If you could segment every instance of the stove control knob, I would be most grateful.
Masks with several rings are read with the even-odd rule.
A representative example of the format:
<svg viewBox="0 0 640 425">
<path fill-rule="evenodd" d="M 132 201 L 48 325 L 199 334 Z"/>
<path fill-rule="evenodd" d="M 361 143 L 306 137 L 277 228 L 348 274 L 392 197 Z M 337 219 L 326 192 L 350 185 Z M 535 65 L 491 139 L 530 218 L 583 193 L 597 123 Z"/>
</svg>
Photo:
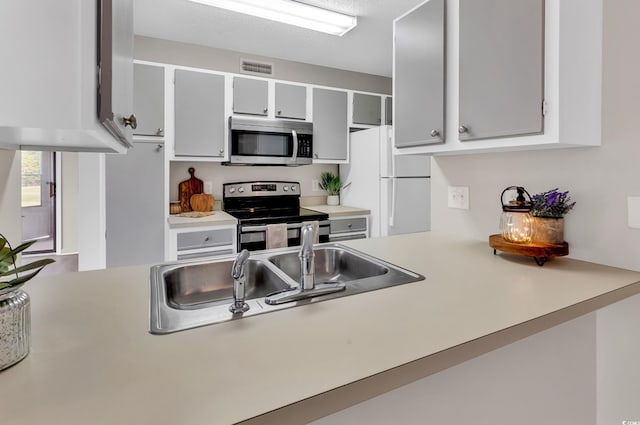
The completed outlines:
<svg viewBox="0 0 640 425">
<path fill-rule="evenodd" d="M 289 187 L 285 185 L 284 187 L 283 185 L 283 189 L 286 193 L 289 189 Z"/>
<path fill-rule="evenodd" d="M 236 188 L 232 187 L 230 188 L 229 189 L 229 193 L 233 194 L 234 193 L 236 192 Z"/>
<path fill-rule="evenodd" d="M 297 190 L 297 186 L 293 185 L 291 187 L 291 191 L 295 191 Z"/>
<path fill-rule="evenodd" d="M 245 191 L 244 187 L 239 187 L 238 190 L 239 193 L 244 193 Z"/>
</svg>

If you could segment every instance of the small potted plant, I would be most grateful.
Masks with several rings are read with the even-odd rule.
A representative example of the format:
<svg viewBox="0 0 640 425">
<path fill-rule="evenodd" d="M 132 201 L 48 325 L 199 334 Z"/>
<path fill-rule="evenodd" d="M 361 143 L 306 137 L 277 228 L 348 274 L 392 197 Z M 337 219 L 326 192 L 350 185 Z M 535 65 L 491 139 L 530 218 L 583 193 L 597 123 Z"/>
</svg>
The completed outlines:
<svg viewBox="0 0 640 425">
<path fill-rule="evenodd" d="M 48 264 L 53 263 L 54 259 L 43 259 L 21 266 L 16 266 L 16 258 L 18 254 L 31 246 L 35 241 L 26 242 L 13 249 L 4 236 L 0 233 L 0 370 L 8 367 L 23 359 L 29 353 L 30 337 L 30 302 L 28 294 L 21 290 L 22 285 L 34 277 Z"/>
<path fill-rule="evenodd" d="M 575 207 L 575 202 L 571 202 L 571 198 L 568 191 L 561 192 L 556 188 L 532 196 L 532 208 L 531 213 L 535 221 L 535 231 L 533 237 L 533 242 L 556 244 L 564 243 L 564 216 Z"/>
<path fill-rule="evenodd" d="M 342 187 L 342 183 L 339 176 L 334 174 L 330 172 L 325 172 L 321 174 L 320 188 L 328 192 L 327 205 L 339 205 L 339 194 Z"/>
</svg>

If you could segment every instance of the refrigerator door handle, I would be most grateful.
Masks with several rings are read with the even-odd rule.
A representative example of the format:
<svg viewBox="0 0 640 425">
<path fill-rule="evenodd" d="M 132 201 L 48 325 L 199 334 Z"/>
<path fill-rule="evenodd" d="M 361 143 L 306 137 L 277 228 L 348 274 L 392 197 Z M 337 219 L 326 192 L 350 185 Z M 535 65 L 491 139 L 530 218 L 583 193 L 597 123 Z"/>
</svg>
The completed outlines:
<svg viewBox="0 0 640 425">
<path fill-rule="evenodd" d="M 396 202 L 396 185 L 397 179 L 393 178 L 391 180 L 391 212 L 389 218 L 389 226 L 392 227 L 395 225 Z"/>
</svg>

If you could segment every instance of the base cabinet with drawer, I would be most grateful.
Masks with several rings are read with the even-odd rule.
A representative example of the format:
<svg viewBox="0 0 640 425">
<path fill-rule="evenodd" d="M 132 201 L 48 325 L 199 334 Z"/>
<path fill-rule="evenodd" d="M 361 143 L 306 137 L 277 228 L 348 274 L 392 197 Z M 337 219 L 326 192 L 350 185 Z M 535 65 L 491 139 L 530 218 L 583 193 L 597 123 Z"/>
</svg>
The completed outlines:
<svg viewBox="0 0 640 425">
<path fill-rule="evenodd" d="M 170 229 L 170 241 L 169 260 L 172 261 L 196 258 L 233 254 L 237 252 L 237 244 L 236 225 L 217 225 L 215 226 L 204 226 L 180 228 L 174 228 Z"/>
<path fill-rule="evenodd" d="M 357 239 L 363 239 L 369 237 L 368 226 L 369 216 L 343 216 L 338 218 L 334 218 L 330 217 L 330 233 L 329 238 L 330 242 L 334 242 Z"/>
</svg>

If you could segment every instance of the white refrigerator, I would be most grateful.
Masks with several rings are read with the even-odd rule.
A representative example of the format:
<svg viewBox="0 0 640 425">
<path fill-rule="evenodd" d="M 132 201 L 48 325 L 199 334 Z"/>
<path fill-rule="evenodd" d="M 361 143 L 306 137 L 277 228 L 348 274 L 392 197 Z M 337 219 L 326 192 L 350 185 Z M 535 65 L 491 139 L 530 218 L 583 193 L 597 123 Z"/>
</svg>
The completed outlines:
<svg viewBox="0 0 640 425">
<path fill-rule="evenodd" d="M 340 194 L 341 204 L 371 210 L 370 236 L 374 237 L 425 231 L 430 230 L 430 156 L 420 155 L 392 155 L 392 128 L 388 125 L 350 133 L 350 164 L 340 164 L 340 176 L 345 185 Z"/>
</svg>

